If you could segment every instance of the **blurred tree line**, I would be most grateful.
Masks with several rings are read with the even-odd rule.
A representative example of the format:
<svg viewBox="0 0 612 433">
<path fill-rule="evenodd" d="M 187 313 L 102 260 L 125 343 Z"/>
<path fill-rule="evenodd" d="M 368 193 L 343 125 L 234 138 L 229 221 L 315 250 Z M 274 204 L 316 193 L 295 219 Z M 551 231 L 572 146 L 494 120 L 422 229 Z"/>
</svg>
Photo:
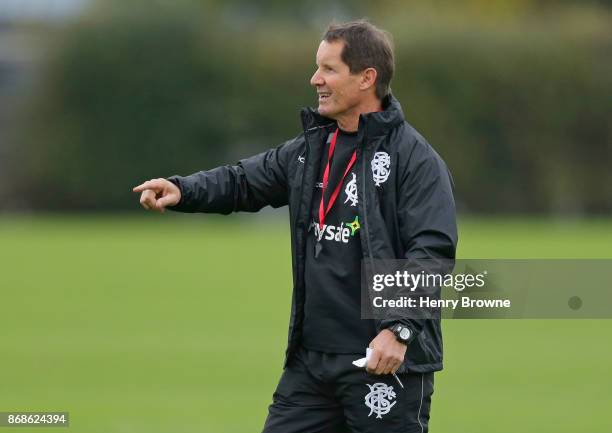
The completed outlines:
<svg viewBox="0 0 612 433">
<path fill-rule="evenodd" d="M 23 112 L 15 148 L 11 150 L 10 193 L 23 208 L 54 210 L 121 210 L 138 208 L 130 187 L 148 178 L 189 173 L 234 161 L 276 145 L 300 132 L 298 107 L 315 104 L 315 94 L 307 82 L 314 71 L 314 56 L 323 30 L 332 18 L 343 20 L 367 16 L 394 35 L 397 72 L 391 87 L 403 106 L 408 121 L 423 133 L 448 163 L 455 178 L 457 200 L 462 211 L 492 213 L 510 212 L 533 213 L 602 214 L 612 212 L 612 125 L 610 118 L 612 103 L 612 1 L 484 0 L 413 2 L 390 0 L 328 2 L 313 0 L 307 6 L 272 0 L 254 3 L 241 0 L 221 1 L 113 1 L 98 2 L 88 14 L 66 28 L 45 30 L 48 56 L 42 80 Z"/>
</svg>

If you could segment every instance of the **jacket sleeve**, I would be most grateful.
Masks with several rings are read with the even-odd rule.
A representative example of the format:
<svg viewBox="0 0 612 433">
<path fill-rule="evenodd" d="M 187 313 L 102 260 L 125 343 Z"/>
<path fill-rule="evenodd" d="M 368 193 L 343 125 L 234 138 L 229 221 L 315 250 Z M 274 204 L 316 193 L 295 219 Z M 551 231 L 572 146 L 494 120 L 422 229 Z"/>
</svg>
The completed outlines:
<svg viewBox="0 0 612 433">
<path fill-rule="evenodd" d="M 446 165 L 435 151 L 427 143 L 417 142 L 408 162 L 407 166 L 402 178 L 398 203 L 398 213 L 401 239 L 404 250 L 404 258 L 411 260 L 434 259 L 441 259 L 454 260 L 456 251 L 457 241 L 456 212 L 454 199 L 452 178 Z"/>
<path fill-rule="evenodd" d="M 458 240 L 456 222 L 456 214 L 452 178 L 446 164 L 428 143 L 417 140 L 400 179 L 398 199 L 398 224 L 405 259 L 409 260 L 411 267 L 418 267 L 420 271 L 425 267 L 445 272 L 452 270 Z M 419 334 L 423 328 L 425 319 L 405 318 L 383 320 L 381 328 L 386 328 L 400 322 L 409 327 L 413 332 L 413 337 Z"/>
<path fill-rule="evenodd" d="M 246 159 L 241 160 L 235 165 L 227 165 L 185 176 L 174 176 L 167 178 L 181 189 L 181 199 L 179 203 L 169 209 L 181 212 L 195 212 L 227 214 L 240 211 L 255 212 L 268 205 L 275 207 L 280 207 L 288 204 L 288 168 L 289 156 L 295 139 L 278 147 Z"/>
</svg>

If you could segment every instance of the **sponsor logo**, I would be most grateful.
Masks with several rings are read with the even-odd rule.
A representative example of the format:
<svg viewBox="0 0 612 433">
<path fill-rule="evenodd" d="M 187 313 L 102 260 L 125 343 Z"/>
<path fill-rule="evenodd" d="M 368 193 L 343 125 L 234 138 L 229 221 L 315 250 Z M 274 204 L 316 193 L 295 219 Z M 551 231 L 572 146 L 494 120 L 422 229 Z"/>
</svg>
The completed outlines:
<svg viewBox="0 0 612 433">
<path fill-rule="evenodd" d="M 354 237 L 356 233 L 360 230 L 361 226 L 358 219 L 358 215 L 354 217 L 356 218 L 350 223 L 341 222 L 339 226 L 324 224 L 322 229 L 316 221 L 312 220 L 309 230 L 314 228 L 314 233 L 317 241 L 326 240 L 344 243 L 348 243 L 351 237 Z"/>
<path fill-rule="evenodd" d="M 358 219 L 358 216 L 355 216 L 355 219 L 350 223 L 345 223 L 348 228 L 350 228 L 351 232 L 351 236 L 354 236 L 356 232 L 360 230 L 361 226 Z"/>
<path fill-rule="evenodd" d="M 390 402 L 396 398 L 396 394 L 393 389 L 393 386 L 389 386 L 383 383 L 376 383 L 372 385 L 366 384 L 369 387 L 370 391 L 364 398 L 366 407 L 370 408 L 369 418 L 372 414 L 376 414 L 376 418 L 382 418 L 382 416 L 388 414 L 397 401 Z"/>
<path fill-rule="evenodd" d="M 373 175 L 373 179 L 377 187 L 388 179 L 390 172 L 390 156 L 385 152 L 376 152 L 371 162 L 371 167 Z"/>
<path fill-rule="evenodd" d="M 322 229 L 317 222 L 313 221 L 310 226 L 314 229 L 314 233 L 317 241 L 325 240 L 339 242 L 344 243 L 348 243 L 351 236 L 351 229 L 348 227 L 344 227 L 344 222 L 339 226 L 324 224 Z"/>
</svg>

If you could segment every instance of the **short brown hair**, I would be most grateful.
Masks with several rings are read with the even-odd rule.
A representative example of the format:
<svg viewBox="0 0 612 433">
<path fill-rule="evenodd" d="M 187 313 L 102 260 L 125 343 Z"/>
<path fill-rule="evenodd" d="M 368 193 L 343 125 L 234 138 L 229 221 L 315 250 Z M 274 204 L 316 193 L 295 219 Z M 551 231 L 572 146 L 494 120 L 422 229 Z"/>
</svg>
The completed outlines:
<svg viewBox="0 0 612 433">
<path fill-rule="evenodd" d="M 377 71 L 376 90 L 376 96 L 381 100 L 390 93 L 390 83 L 394 73 L 394 58 L 392 40 L 390 34 L 365 20 L 358 20 L 345 23 L 331 23 L 322 38 L 327 42 L 331 42 L 340 40 L 345 42 L 341 56 L 343 62 L 348 65 L 350 72 L 354 74 L 371 67 Z"/>
</svg>

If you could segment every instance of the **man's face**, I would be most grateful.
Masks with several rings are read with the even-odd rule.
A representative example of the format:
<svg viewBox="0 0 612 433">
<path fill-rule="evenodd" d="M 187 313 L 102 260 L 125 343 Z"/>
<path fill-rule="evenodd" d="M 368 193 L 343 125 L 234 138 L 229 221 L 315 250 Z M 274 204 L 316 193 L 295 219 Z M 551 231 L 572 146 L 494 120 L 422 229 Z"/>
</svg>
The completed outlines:
<svg viewBox="0 0 612 433">
<path fill-rule="evenodd" d="M 350 114 L 352 109 L 358 105 L 363 97 L 363 93 L 360 89 L 360 82 L 361 74 L 351 74 L 348 66 L 341 60 L 341 55 L 344 45 L 344 41 L 336 41 L 330 42 L 322 41 L 317 52 L 316 59 L 317 69 L 309 82 L 317 89 L 318 97 L 318 110 L 321 115 L 334 119 L 340 118 L 344 115 Z"/>
</svg>

